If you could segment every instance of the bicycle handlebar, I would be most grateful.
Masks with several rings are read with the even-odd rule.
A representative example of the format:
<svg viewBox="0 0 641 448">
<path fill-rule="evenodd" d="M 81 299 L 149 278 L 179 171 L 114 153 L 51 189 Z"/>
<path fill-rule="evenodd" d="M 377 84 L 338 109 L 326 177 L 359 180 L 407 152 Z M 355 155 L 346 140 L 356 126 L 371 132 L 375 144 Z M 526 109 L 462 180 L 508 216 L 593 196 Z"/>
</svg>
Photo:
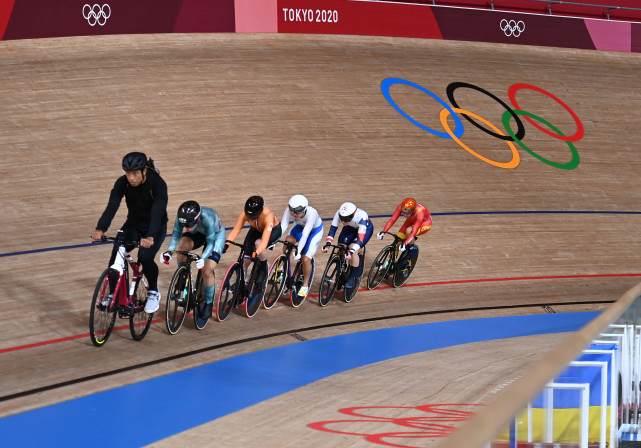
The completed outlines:
<svg viewBox="0 0 641 448">
<path fill-rule="evenodd" d="M 235 241 L 226 240 L 227 245 L 228 244 L 231 244 L 236 246 L 242 248 L 244 252 L 252 252 L 253 250 L 252 248 L 239 243 L 233 242 Z"/>
<path fill-rule="evenodd" d="M 129 241 L 122 239 L 122 240 L 118 237 L 113 237 L 105 235 L 102 235 L 100 241 L 93 241 L 92 244 L 111 241 L 118 242 L 123 245 L 131 245 L 135 247 L 139 246 L 140 241 Z"/>
<path fill-rule="evenodd" d="M 298 248 L 296 244 L 286 240 L 278 240 L 275 242 L 284 244 L 287 248 L 288 251 L 294 250 L 295 252 L 295 256 L 298 252 Z"/>
<path fill-rule="evenodd" d="M 173 253 L 187 256 L 187 257 L 194 260 L 195 261 L 199 260 L 201 258 L 199 254 L 194 253 L 187 251 L 181 251 L 173 250 L 175 251 L 170 251 Z"/>
</svg>

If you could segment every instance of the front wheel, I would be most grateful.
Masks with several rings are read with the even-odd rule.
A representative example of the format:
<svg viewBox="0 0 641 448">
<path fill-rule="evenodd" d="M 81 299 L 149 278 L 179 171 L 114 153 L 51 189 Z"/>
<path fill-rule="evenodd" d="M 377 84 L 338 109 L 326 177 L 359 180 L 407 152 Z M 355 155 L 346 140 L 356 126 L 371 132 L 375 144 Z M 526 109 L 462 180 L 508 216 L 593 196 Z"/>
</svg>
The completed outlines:
<svg viewBox="0 0 641 448">
<path fill-rule="evenodd" d="M 380 253 L 377 256 L 369 271 L 367 282 L 367 287 L 371 290 L 376 288 L 388 274 L 392 262 L 393 252 L 393 246 L 389 245 L 382 249 Z"/>
<path fill-rule="evenodd" d="M 266 309 L 271 309 L 278 301 L 284 287 L 287 276 L 287 262 L 285 254 L 280 254 L 272 263 L 268 274 L 265 294 L 263 300 L 263 307 Z"/>
<path fill-rule="evenodd" d="M 197 330 L 203 330 L 206 326 L 209 320 L 210 319 L 203 319 L 200 317 L 206 305 L 206 300 L 204 290 L 204 282 L 202 274 L 199 270 L 198 272 L 195 292 L 192 296 L 193 304 L 193 317 L 194 325 Z"/>
<path fill-rule="evenodd" d="M 291 305 L 295 308 L 300 307 L 305 300 L 305 297 L 298 296 L 298 292 L 302 286 L 307 285 L 308 287 L 308 293 L 311 289 L 315 271 L 315 262 L 314 258 L 311 258 L 312 269 L 311 270 L 310 277 L 306 280 L 303 273 L 303 265 L 302 260 L 298 262 L 295 268 L 293 276 L 293 285 L 292 290 L 290 296 Z"/>
<path fill-rule="evenodd" d="M 177 333 L 181 328 L 187 312 L 189 292 L 189 286 L 187 281 L 188 277 L 188 270 L 187 266 L 180 266 L 175 272 L 170 283 L 169 289 L 167 294 L 165 311 L 165 321 L 168 332 L 173 335 Z"/>
<path fill-rule="evenodd" d="M 339 276 L 341 272 L 340 261 L 338 256 L 334 254 L 328 261 L 322 276 L 319 291 L 319 304 L 323 307 L 327 305 L 331 300 L 336 290 Z"/>
<path fill-rule="evenodd" d="M 118 305 L 118 297 L 114 292 L 118 277 L 117 271 L 110 269 L 106 269 L 101 275 L 96 285 L 91 304 L 89 324 L 91 342 L 96 346 L 100 347 L 107 341 L 114 327 Z"/>
<path fill-rule="evenodd" d="M 150 327 L 153 317 L 153 313 L 148 314 L 144 310 L 148 295 L 148 287 L 146 282 L 141 273 L 136 282 L 134 291 L 133 304 L 133 313 L 129 316 L 130 324 L 130 332 L 134 340 L 139 341 L 145 337 Z"/>
<path fill-rule="evenodd" d="M 228 316 L 235 302 L 235 298 L 241 291 L 240 271 L 242 267 L 237 260 L 228 269 L 222 281 L 220 289 L 215 303 L 217 321 L 221 322 L 224 321 Z"/>
<path fill-rule="evenodd" d="M 360 260 L 359 263 L 359 268 L 358 266 L 359 271 L 354 283 L 351 287 L 345 286 L 343 298 L 346 303 L 348 303 L 352 301 L 359 289 L 362 277 L 364 270 L 364 263 L 365 253 L 358 254 Z M 349 270 L 351 275 L 351 271 L 355 268 L 351 267 Z"/>
</svg>

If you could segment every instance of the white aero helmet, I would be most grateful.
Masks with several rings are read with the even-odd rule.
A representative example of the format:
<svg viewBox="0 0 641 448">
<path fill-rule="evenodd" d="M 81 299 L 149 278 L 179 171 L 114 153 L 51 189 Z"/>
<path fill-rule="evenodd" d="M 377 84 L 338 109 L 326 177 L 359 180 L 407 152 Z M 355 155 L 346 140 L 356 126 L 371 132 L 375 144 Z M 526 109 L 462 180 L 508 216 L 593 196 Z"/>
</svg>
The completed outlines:
<svg viewBox="0 0 641 448">
<path fill-rule="evenodd" d="M 349 202 L 345 202 L 340 206 L 339 211 L 339 217 L 341 221 L 348 222 L 352 220 L 357 209 L 357 208 L 353 203 Z"/>
<path fill-rule="evenodd" d="M 293 213 L 301 214 L 305 213 L 308 205 L 308 201 L 306 197 L 302 195 L 298 194 L 291 197 L 288 204 L 289 210 Z"/>
</svg>

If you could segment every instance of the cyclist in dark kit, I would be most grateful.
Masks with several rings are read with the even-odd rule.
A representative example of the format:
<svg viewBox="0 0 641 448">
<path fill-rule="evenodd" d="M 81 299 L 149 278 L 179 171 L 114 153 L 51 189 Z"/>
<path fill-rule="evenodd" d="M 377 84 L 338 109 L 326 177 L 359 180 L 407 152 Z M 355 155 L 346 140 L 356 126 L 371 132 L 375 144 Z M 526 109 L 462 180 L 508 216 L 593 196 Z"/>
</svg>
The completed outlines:
<svg viewBox="0 0 641 448">
<path fill-rule="evenodd" d="M 99 241 L 109 227 L 124 196 L 128 210 L 127 218 L 122 227 L 125 239 L 129 241 L 139 241 L 138 260 L 141 264 L 149 285 L 149 292 L 144 312 L 153 313 L 159 309 L 160 295 L 157 284 L 159 270 L 155 261 L 155 257 L 163 243 L 166 235 L 168 216 L 166 211 L 168 200 L 167 185 L 153 165 L 153 159 L 147 159 L 146 154 L 139 152 L 132 152 L 124 156 L 122 163 L 122 168 L 126 173 L 117 179 L 110 194 L 108 204 L 91 236 L 93 240 Z M 134 248 L 125 248 L 129 251 Z M 115 261 L 111 259 L 110 265 Z"/>
</svg>

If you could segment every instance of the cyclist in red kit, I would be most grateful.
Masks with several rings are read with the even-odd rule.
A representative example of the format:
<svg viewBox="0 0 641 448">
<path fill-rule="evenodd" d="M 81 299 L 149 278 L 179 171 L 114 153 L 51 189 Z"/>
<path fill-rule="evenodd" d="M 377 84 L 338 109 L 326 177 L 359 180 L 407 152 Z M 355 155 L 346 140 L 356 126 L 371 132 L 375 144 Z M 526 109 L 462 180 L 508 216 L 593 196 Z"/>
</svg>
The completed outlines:
<svg viewBox="0 0 641 448">
<path fill-rule="evenodd" d="M 378 233 L 378 239 L 383 239 L 384 233 L 390 229 L 402 214 L 406 219 L 397 233 L 399 237 L 404 239 L 404 243 L 398 248 L 402 252 L 413 242 L 414 237 L 428 232 L 432 225 L 431 215 L 428 209 L 423 205 L 417 203 L 415 199 L 411 198 L 406 198 L 397 207 L 394 213 L 383 229 L 383 231 Z M 411 227 L 409 234 L 407 229 Z"/>
</svg>

